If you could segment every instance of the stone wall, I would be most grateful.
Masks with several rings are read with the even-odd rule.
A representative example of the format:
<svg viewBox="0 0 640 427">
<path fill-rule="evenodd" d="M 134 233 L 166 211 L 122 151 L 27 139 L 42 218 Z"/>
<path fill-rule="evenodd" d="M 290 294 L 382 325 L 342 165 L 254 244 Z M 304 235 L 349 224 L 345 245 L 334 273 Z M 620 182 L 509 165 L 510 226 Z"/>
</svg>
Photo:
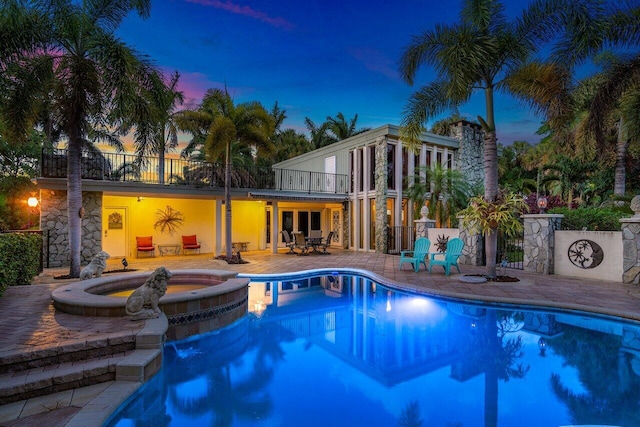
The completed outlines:
<svg viewBox="0 0 640 427">
<path fill-rule="evenodd" d="M 376 208 L 375 229 L 375 249 L 377 253 L 387 253 L 387 233 L 388 229 L 387 208 L 387 194 L 388 196 L 387 183 L 388 164 L 387 155 L 387 142 L 385 138 L 377 138 L 375 148 L 375 187 L 376 195 L 375 204 Z"/>
<path fill-rule="evenodd" d="M 525 272 L 529 272 L 543 274 L 553 274 L 554 270 L 555 230 L 559 229 L 563 215 L 553 214 L 531 214 L 527 215 L 523 215 L 524 220 L 523 261 L 523 267 Z"/>
<path fill-rule="evenodd" d="M 463 252 L 459 259 L 459 264 L 479 266 L 484 265 L 484 241 L 483 236 L 474 231 L 466 229 L 460 225 L 459 230 L 459 238 L 464 241 Z"/>
<path fill-rule="evenodd" d="M 66 191 L 41 191 L 41 222 L 40 226 L 43 231 L 44 243 L 45 265 L 51 268 L 69 266 L 70 260 L 68 238 L 68 213 Z M 81 264 L 87 264 L 101 249 L 102 244 L 101 240 L 102 214 L 102 192 L 83 192 L 83 206 L 85 210 L 85 214 L 82 220 L 82 235 Z"/>
<path fill-rule="evenodd" d="M 450 126 L 450 136 L 459 140 L 459 149 L 457 155 L 457 168 L 465 177 L 467 182 L 473 186 L 482 185 L 484 181 L 484 133 L 479 125 L 465 121 L 460 121 Z"/>
<path fill-rule="evenodd" d="M 623 265 L 623 274 L 622 281 L 625 283 L 640 285 L 640 217 L 637 216 L 629 219 L 621 220 L 622 224 Z"/>
</svg>

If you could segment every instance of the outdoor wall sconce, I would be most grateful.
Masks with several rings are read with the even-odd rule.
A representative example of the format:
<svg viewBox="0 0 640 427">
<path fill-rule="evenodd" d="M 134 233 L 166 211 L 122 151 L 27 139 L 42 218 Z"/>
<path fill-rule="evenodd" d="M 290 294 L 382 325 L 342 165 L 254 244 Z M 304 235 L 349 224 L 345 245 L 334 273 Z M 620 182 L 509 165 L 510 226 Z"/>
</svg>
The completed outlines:
<svg viewBox="0 0 640 427">
<path fill-rule="evenodd" d="M 537 205 L 539 209 L 539 213 L 542 214 L 544 214 L 548 204 L 547 198 L 543 196 L 544 197 L 539 197 L 537 200 Z"/>
<path fill-rule="evenodd" d="M 83 218 L 85 214 L 85 210 L 84 207 L 82 207 L 80 208 L 78 213 L 80 218 Z"/>
<path fill-rule="evenodd" d="M 143 199 L 143 197 L 138 196 L 137 198 L 137 202 L 141 202 Z"/>
<path fill-rule="evenodd" d="M 31 197 L 29 197 L 27 201 L 27 205 L 32 208 L 33 208 L 37 207 L 39 203 L 37 198 L 33 196 Z"/>
</svg>

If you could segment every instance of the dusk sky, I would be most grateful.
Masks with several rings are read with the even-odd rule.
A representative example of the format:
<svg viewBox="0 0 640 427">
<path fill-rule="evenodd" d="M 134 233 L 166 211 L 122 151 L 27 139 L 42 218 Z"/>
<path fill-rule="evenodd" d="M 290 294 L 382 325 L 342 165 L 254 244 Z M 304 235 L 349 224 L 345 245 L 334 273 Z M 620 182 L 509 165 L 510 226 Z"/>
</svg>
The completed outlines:
<svg viewBox="0 0 640 427">
<path fill-rule="evenodd" d="M 314 0 L 296 1 L 290 0 L 268 1 L 246 0 L 163 0 L 152 2 L 151 18 L 143 20 L 132 14 L 119 28 L 118 35 L 129 45 L 152 58 L 159 67 L 168 74 L 176 70 L 181 74 L 181 87 L 187 99 L 186 106 L 195 108 L 208 88 L 227 88 L 236 102 L 259 101 L 269 110 L 276 102 L 288 113 L 282 129 L 291 128 L 306 133 L 305 116 L 319 124 L 341 111 L 348 120 L 358 113 L 357 126 L 374 128 L 386 124 L 400 124 L 401 114 L 410 94 L 435 78 L 431 70 L 422 67 L 415 87 L 408 86 L 399 76 L 397 63 L 412 37 L 432 28 L 435 23 L 454 23 L 459 17 L 460 1 L 404 0 L 393 2 L 382 0 Z M 499 94 L 496 98 L 496 117 L 499 142 L 506 145 L 517 139 L 535 143 L 541 138 L 534 134 L 542 122 L 517 101 Z M 470 103 L 460 108 L 460 113 L 469 120 L 485 114 L 483 96 L 479 92 Z M 508 13 L 514 15 L 521 11 L 526 1 L 505 1 Z"/>
</svg>

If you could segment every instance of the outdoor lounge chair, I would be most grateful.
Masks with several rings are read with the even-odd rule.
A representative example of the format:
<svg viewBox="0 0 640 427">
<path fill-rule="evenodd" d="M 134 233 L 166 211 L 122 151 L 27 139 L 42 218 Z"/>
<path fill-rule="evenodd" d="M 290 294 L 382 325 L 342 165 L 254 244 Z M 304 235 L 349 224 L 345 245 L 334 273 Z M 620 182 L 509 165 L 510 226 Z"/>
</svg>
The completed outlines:
<svg viewBox="0 0 640 427">
<path fill-rule="evenodd" d="M 440 265 L 444 267 L 445 275 L 449 276 L 451 266 L 455 266 L 459 274 L 460 270 L 458 264 L 458 259 L 462 252 L 464 242 L 459 238 L 453 238 L 448 241 L 445 253 L 439 252 L 430 254 L 429 273 L 434 265 Z M 440 259 L 436 259 L 436 257 L 441 257 Z"/>
<path fill-rule="evenodd" d="M 401 271 L 403 263 L 409 263 L 413 265 L 415 272 L 418 272 L 420 264 L 424 264 L 426 271 L 427 267 L 426 262 L 426 258 L 428 254 L 431 242 L 428 238 L 424 237 L 419 237 L 416 241 L 414 245 L 414 249 L 412 250 L 401 251 L 400 261 L 399 268 Z"/>
<path fill-rule="evenodd" d="M 140 257 L 140 253 L 150 253 L 152 257 L 155 256 L 155 245 L 153 244 L 153 240 L 152 236 L 136 236 L 137 252 L 137 257 Z"/>
<path fill-rule="evenodd" d="M 295 244 L 296 245 L 294 241 L 292 241 L 290 236 L 287 230 L 282 230 L 281 232 L 285 242 L 285 246 L 289 248 L 289 252 L 285 253 L 288 254 L 296 254 L 298 253 L 294 251 Z"/>
<path fill-rule="evenodd" d="M 183 235 L 182 238 L 182 243 L 183 255 L 186 254 L 186 251 L 196 251 L 199 255 L 201 246 L 199 243 L 197 239 L 197 235 Z"/>
</svg>

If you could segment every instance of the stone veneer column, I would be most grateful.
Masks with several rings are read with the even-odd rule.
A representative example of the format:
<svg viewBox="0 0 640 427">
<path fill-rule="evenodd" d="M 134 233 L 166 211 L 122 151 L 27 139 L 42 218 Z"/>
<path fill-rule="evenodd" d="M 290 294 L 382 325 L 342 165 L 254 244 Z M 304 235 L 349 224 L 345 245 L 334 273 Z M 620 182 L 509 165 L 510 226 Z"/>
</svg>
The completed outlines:
<svg viewBox="0 0 640 427">
<path fill-rule="evenodd" d="M 554 274 L 554 268 L 555 230 L 559 229 L 563 215 L 555 214 L 527 214 L 522 216 L 524 220 L 524 235 L 523 248 L 524 252 L 523 265 L 524 271 L 542 274 Z"/>
<path fill-rule="evenodd" d="M 465 181 L 472 185 L 481 185 L 484 181 L 484 133 L 480 125 L 462 120 L 450 126 L 450 136 L 458 140 L 459 146 L 456 158 L 456 168 L 465 176 Z"/>
<path fill-rule="evenodd" d="M 462 226 L 461 218 L 459 218 L 459 238 L 464 241 L 463 253 L 459 258 L 459 264 L 479 266 L 484 265 L 484 240 L 481 234 L 479 234 L 472 230 L 466 229 Z"/>
<path fill-rule="evenodd" d="M 376 211 L 375 224 L 375 251 L 378 253 L 387 253 L 387 231 L 388 225 L 387 220 L 387 173 L 388 169 L 387 150 L 387 142 L 385 138 L 378 138 L 375 142 L 375 170 L 374 172 L 376 201 L 375 202 Z"/>
<path fill-rule="evenodd" d="M 631 202 L 631 208 L 635 213 L 634 217 L 621 219 L 621 225 L 623 244 L 623 271 L 622 282 L 636 285 L 640 284 L 640 196 L 635 196 Z"/>
<path fill-rule="evenodd" d="M 70 261 L 68 235 L 68 213 L 66 191 L 53 191 L 43 190 L 41 194 L 41 228 L 44 233 L 45 254 L 49 257 L 44 261 L 50 268 L 57 267 L 70 266 Z M 101 250 L 102 240 L 102 192 L 83 192 L 83 205 L 85 212 L 82 222 L 81 263 L 86 264 Z"/>
</svg>

